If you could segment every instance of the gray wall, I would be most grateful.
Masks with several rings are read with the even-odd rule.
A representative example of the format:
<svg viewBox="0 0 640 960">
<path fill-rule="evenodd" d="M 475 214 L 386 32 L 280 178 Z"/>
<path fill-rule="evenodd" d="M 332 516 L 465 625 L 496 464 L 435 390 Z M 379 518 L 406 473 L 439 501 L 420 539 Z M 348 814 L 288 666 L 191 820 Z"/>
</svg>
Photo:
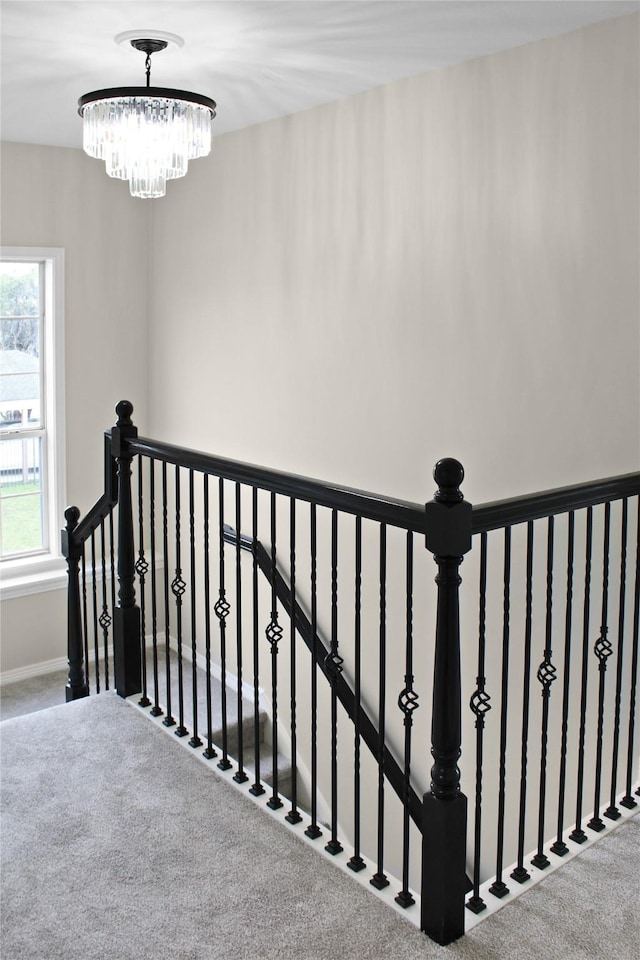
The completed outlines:
<svg viewBox="0 0 640 960">
<path fill-rule="evenodd" d="M 138 421 L 144 426 L 148 388 L 147 351 L 148 211 L 142 201 L 133 202 L 121 183 L 105 177 L 104 168 L 78 150 L 3 143 L 2 148 L 1 220 L 3 245 L 63 247 L 65 251 L 65 409 L 67 503 L 77 505 L 84 514 L 93 504 L 103 488 L 103 430 L 116 420 L 113 409 L 118 399 L 125 397 L 135 402 Z M 3 601 L 1 661 L 2 673 L 66 656 L 66 602 L 61 589 Z"/>
<path fill-rule="evenodd" d="M 151 404 L 152 429 L 174 441 L 420 501 L 432 494 L 431 465 L 444 454 L 459 457 L 467 469 L 466 494 L 476 502 L 635 469 L 639 461 L 638 184 L 638 47 L 635 15 L 401 82 L 217 139 L 209 159 L 194 163 L 186 180 L 171 184 L 165 201 L 152 205 Z"/>
</svg>

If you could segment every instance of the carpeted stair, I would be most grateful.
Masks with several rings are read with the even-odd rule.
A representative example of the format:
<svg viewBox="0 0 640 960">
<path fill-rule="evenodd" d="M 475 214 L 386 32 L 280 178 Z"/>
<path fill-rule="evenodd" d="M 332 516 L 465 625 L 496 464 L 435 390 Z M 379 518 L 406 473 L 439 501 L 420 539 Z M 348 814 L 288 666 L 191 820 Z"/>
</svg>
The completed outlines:
<svg viewBox="0 0 640 960">
<path fill-rule="evenodd" d="M 237 679 L 227 671 L 226 698 L 227 726 L 227 753 L 233 764 L 233 771 L 237 769 L 239 759 L 239 737 Z M 273 757 L 271 721 L 266 712 L 260 709 L 258 721 L 260 780 L 267 789 L 273 785 Z M 246 697 L 246 684 L 242 704 L 242 730 L 243 768 L 251 779 L 255 774 L 255 741 L 254 702 Z M 219 755 L 222 756 L 223 732 L 222 701 L 222 687 L 219 679 L 211 677 L 211 739 Z M 207 742 L 207 689 L 205 672 L 197 667 L 196 678 L 198 734 L 205 747 Z M 190 737 L 193 732 L 193 691 L 191 662 L 184 658 L 183 663 L 183 720 Z M 291 796 L 293 771 L 290 759 L 279 751 L 277 757 L 278 793 L 286 798 Z M 172 650 L 170 660 L 171 682 L 171 711 L 177 727 L 179 719 L 179 687 L 177 654 Z M 166 658 L 164 649 L 159 648 L 157 656 L 158 668 L 158 703 L 166 713 Z M 155 690 L 154 677 L 153 653 L 149 648 L 147 652 L 147 696 L 153 703 Z"/>
</svg>

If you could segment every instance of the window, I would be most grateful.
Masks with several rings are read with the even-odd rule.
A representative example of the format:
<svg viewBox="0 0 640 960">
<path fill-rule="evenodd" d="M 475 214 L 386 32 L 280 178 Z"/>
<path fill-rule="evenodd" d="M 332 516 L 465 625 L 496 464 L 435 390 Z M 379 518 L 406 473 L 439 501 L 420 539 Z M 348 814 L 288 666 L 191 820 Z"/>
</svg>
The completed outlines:
<svg viewBox="0 0 640 960">
<path fill-rule="evenodd" d="M 64 505 L 63 312 L 64 252 L 57 248 L 3 248 L 0 257 L 0 556 L 3 576 L 37 574 L 52 568 L 52 562 L 60 559 L 59 533 Z"/>
</svg>

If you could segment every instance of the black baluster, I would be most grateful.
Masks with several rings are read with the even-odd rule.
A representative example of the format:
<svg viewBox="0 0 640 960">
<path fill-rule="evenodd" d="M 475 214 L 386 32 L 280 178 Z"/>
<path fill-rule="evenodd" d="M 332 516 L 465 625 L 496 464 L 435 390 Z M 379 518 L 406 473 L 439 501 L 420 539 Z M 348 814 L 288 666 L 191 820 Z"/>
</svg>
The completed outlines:
<svg viewBox="0 0 640 960">
<path fill-rule="evenodd" d="M 115 545 L 114 522 L 114 515 L 113 510 L 109 513 L 110 548 L 110 562 L 111 584 L 111 610 L 114 611 L 116 607 L 116 582 L 115 559 Z"/>
<path fill-rule="evenodd" d="M 511 527 L 505 527 L 504 534 L 503 620 L 501 704 L 500 744 L 497 847 L 496 858 L 496 877 L 488 891 L 500 899 L 508 893 L 509 889 L 502 879 L 504 846 L 507 732 L 509 673 L 510 602 L 511 531 Z"/>
<path fill-rule="evenodd" d="M 89 696 L 88 678 L 85 678 L 84 665 L 88 660 L 85 648 L 83 660 L 83 638 L 79 567 L 80 560 L 83 555 L 82 545 L 74 540 L 74 533 L 81 513 L 76 506 L 70 506 L 65 511 L 66 526 L 61 535 L 62 553 L 67 562 L 68 583 L 67 600 L 67 646 L 69 670 L 65 693 L 67 702 Z"/>
<path fill-rule="evenodd" d="M 138 702 L 141 707 L 151 706 L 151 701 L 147 695 L 146 633 L 146 598 L 145 589 L 146 575 L 149 569 L 149 565 L 145 557 L 144 548 L 144 525 L 143 502 L 143 473 L 142 460 L 140 460 L 138 471 L 138 528 L 139 550 L 135 568 L 138 575 L 140 595 L 141 645 L 142 691 L 143 695 Z"/>
<path fill-rule="evenodd" d="M 259 601 L 257 545 L 258 541 L 258 491 L 255 485 L 252 489 L 252 617 L 253 639 L 253 685 L 254 707 L 254 782 L 250 788 L 249 792 L 256 796 L 264 795 L 265 790 L 261 782 L 260 749 L 261 738 L 260 729 L 260 718 L 259 651 Z"/>
<path fill-rule="evenodd" d="M 605 505 L 605 512 L 603 546 L 603 580 L 601 626 L 600 635 L 594 646 L 594 653 L 599 662 L 598 707 L 597 741 L 593 816 L 587 825 L 589 829 L 599 832 L 605 829 L 605 825 L 599 815 L 602 765 L 605 687 L 607 660 L 612 652 L 612 646 L 608 636 L 608 606 L 609 572 L 610 524 L 611 506 L 608 501 Z"/>
<path fill-rule="evenodd" d="M 296 668 L 296 502 L 294 498 L 290 498 L 290 580 L 291 602 L 290 629 L 290 694 L 292 781 L 292 791 L 291 795 L 292 807 L 285 818 L 289 823 L 294 824 L 301 822 L 302 818 L 297 808 L 297 716 L 296 689 L 297 685 Z"/>
<path fill-rule="evenodd" d="M 413 688 L 414 677 L 413 672 L 413 534 L 408 530 L 406 545 L 406 636 L 405 659 L 405 686 L 398 699 L 398 706 L 402 712 L 405 731 L 404 742 L 403 861 L 402 888 L 394 900 L 405 909 L 414 904 L 415 900 L 409 889 L 409 873 L 410 815 L 409 810 L 413 711 L 419 707 L 418 696 Z"/>
<path fill-rule="evenodd" d="M 628 499 L 624 498 L 622 502 L 620 579 L 617 662 L 613 738 L 611 785 L 610 792 L 610 803 L 604 815 L 611 820 L 617 820 L 622 815 L 615 805 L 617 787 L 619 748 L 620 721 L 622 690 L 624 638 L 626 579 L 627 526 L 628 520 Z"/>
<path fill-rule="evenodd" d="M 243 681 L 242 642 L 242 587 L 240 534 L 241 536 L 241 484 L 235 483 L 235 515 L 236 537 L 235 562 L 236 578 L 236 647 L 237 687 L 237 718 L 238 768 L 233 778 L 235 782 L 242 783 L 247 781 L 248 777 L 244 769 L 243 711 L 242 685 Z"/>
<path fill-rule="evenodd" d="M 510 875 L 513 879 L 522 884 L 531 877 L 524 865 L 528 763 L 528 750 L 530 695 L 532 628 L 534 522 L 530 520 L 527 525 L 527 551 L 525 619 L 523 687 L 523 698 L 521 740 L 520 787 L 517 865 Z"/>
<path fill-rule="evenodd" d="M 542 687 L 541 759 L 540 764 L 538 832 L 537 851 L 531 862 L 539 869 L 544 869 L 549 865 L 549 861 L 543 850 L 545 814 L 547 767 L 548 735 L 548 723 L 551 685 L 556 679 L 557 671 L 552 662 L 552 617 L 553 583 L 554 519 L 552 515 L 548 520 L 547 557 L 546 625 L 544 658 L 537 671 L 537 678 Z"/>
<path fill-rule="evenodd" d="M 426 505 L 426 546 L 434 555 L 438 568 L 436 582 L 438 586 L 431 739 L 434 762 L 431 771 L 431 791 L 424 796 L 421 910 L 421 929 L 442 946 L 464 934 L 465 911 L 467 801 L 460 789 L 461 703 L 459 591 L 461 581 L 459 570 L 464 554 L 471 550 L 472 506 L 464 500 L 459 487 L 464 477 L 464 470 L 458 461 L 448 458 L 438 462 L 433 472 L 438 488 L 432 501 Z"/>
<path fill-rule="evenodd" d="M 378 700 L 379 704 L 378 717 L 378 785 L 377 808 L 377 870 L 369 882 L 375 887 L 380 890 L 389 885 L 388 879 L 384 873 L 384 817 L 385 811 L 384 776 L 385 716 L 386 682 L 386 526 L 383 522 L 380 526 L 380 592 L 379 603 L 380 607 L 379 620 L 379 687 Z"/>
<path fill-rule="evenodd" d="M 118 419 L 116 426 L 112 428 L 112 452 L 118 466 L 118 599 L 114 614 L 114 666 L 116 690 L 121 697 L 127 697 L 141 691 L 140 618 L 140 610 L 136 603 L 134 538 L 131 489 L 131 471 L 132 455 L 129 451 L 127 442 L 137 436 L 137 429 L 131 422 L 132 405 L 126 401 L 121 401 L 116 408 Z"/>
<path fill-rule="evenodd" d="M 190 560 L 191 642 L 192 670 L 192 702 L 193 734 L 188 743 L 193 749 L 202 746 L 202 741 L 198 734 L 198 712 L 197 657 L 196 614 L 196 561 L 195 536 L 194 471 L 189 469 L 189 526 Z"/>
<path fill-rule="evenodd" d="M 232 765 L 228 757 L 227 687 L 226 680 L 226 619 L 230 612 L 230 605 L 226 599 L 225 584 L 225 553 L 224 530 L 224 480 L 220 476 L 219 484 L 219 597 L 214 607 L 214 611 L 219 620 L 221 651 L 221 701 L 222 723 L 222 757 L 217 766 L 223 770 L 229 770 Z"/>
<path fill-rule="evenodd" d="M 355 655 L 355 684 L 354 695 L 355 699 L 354 728 L 354 853 L 346 865 L 355 872 L 360 872 L 366 865 L 360 853 L 361 819 L 360 811 L 361 805 L 361 777 L 360 764 L 361 742 L 360 717 L 361 705 L 361 636 L 362 562 L 362 518 L 356 515 L 355 522 L 355 594 L 354 633 Z"/>
<path fill-rule="evenodd" d="M 583 614 L 583 635 L 581 677 L 580 718 L 578 745 L 578 761 L 576 803 L 576 824 L 569 838 L 576 843 L 584 843 L 588 838 L 582 828 L 582 809 L 584 778 L 586 719 L 588 680 L 590 613 L 590 585 L 591 581 L 593 508 L 588 506 L 586 516 L 585 570 Z"/>
<path fill-rule="evenodd" d="M 636 555 L 635 597 L 634 606 L 632 661 L 629 696 L 629 724 L 626 781 L 626 793 L 619 803 L 627 809 L 632 809 L 638 805 L 632 795 L 632 779 L 634 772 L 634 748 L 635 732 L 636 692 L 638 672 L 640 609 L 640 499 L 637 508 Z"/>
<path fill-rule="evenodd" d="M 206 678 L 207 743 L 203 756 L 207 759 L 213 759 L 217 754 L 212 742 L 212 700 L 211 667 L 211 607 L 210 584 L 210 546 L 209 542 L 210 534 L 209 493 L 208 474 L 203 475 L 203 522 L 204 596 Z"/>
<path fill-rule="evenodd" d="M 88 641 L 89 630 L 88 621 L 87 592 L 86 562 L 85 547 L 84 541 L 81 546 L 81 582 L 82 604 L 82 630 L 84 649 L 84 660 L 86 683 L 89 691 L 91 686 L 90 675 L 89 650 Z"/>
<path fill-rule="evenodd" d="M 277 665 L 278 645 L 282 637 L 282 628 L 278 622 L 276 583 L 277 562 L 276 545 L 276 495 L 272 492 L 271 497 L 271 581 L 272 585 L 271 606 L 271 619 L 266 631 L 266 636 L 271 648 L 272 704 L 272 720 L 273 726 L 272 741 L 272 766 L 273 770 L 272 795 L 266 804 L 272 809 L 278 809 L 283 806 L 278 794 L 278 708 L 277 685 Z"/>
<path fill-rule="evenodd" d="M 475 807 L 473 894 L 466 904 L 467 908 L 477 915 L 486 909 L 486 904 L 479 892 L 480 878 L 482 805 L 483 744 L 485 715 L 491 708 L 490 697 L 486 692 L 485 662 L 486 650 L 486 593 L 487 571 L 487 532 L 481 534 L 480 572 L 479 585 L 479 628 L 478 665 L 476 688 L 470 700 L 470 708 L 476 719 L 476 784 Z"/>
<path fill-rule="evenodd" d="M 168 522 L 167 463 L 162 461 L 162 509 L 163 531 L 163 568 L 164 592 L 165 636 L 166 714 L 162 724 L 168 727 L 175 725 L 175 720 L 172 715 L 171 666 L 170 631 L 170 596 L 169 573 Z"/>
<path fill-rule="evenodd" d="M 331 838 L 325 846 L 325 850 L 334 855 L 342 852 L 343 848 L 338 839 L 337 833 L 338 827 L 338 775 L 337 752 L 337 701 L 336 682 L 342 671 L 343 660 L 339 655 L 338 646 L 337 566 L 338 560 L 338 523 L 337 510 L 332 509 L 331 538 L 331 633 L 330 652 L 326 659 L 326 663 L 331 687 Z"/>
<path fill-rule="evenodd" d="M 317 823 L 317 666 L 318 660 L 317 637 L 317 526 L 316 505 L 312 503 L 310 507 L 310 558 L 311 564 L 310 573 L 311 611 L 312 654 L 311 665 L 311 823 L 304 832 L 310 839 L 316 839 L 323 835 Z"/>
<path fill-rule="evenodd" d="M 155 717 L 163 715 L 159 703 L 158 633 L 157 610 L 156 542 L 155 515 L 155 463 L 154 459 L 149 459 L 149 527 L 151 570 L 151 600 L 152 622 L 152 658 L 153 668 L 154 702 L 150 714 Z"/>
<path fill-rule="evenodd" d="M 178 702 L 179 710 L 178 725 L 175 731 L 176 736 L 183 737 L 189 734 L 184 722 L 184 692 L 182 610 L 183 597 L 186 590 L 186 584 L 182 577 L 181 560 L 181 507 L 180 468 L 176 463 L 175 470 L 175 504 L 176 524 L 175 528 L 176 540 L 176 564 L 175 575 L 170 587 L 175 598 L 176 612 L 177 655 L 178 683 Z"/>
<path fill-rule="evenodd" d="M 102 631 L 105 666 L 105 690 L 109 690 L 109 630 L 112 620 L 109 610 L 107 600 L 106 565 L 105 524 L 103 518 L 100 522 L 100 544 L 102 595 L 102 606 L 98 622 Z M 94 579 L 95 577 L 95 567 L 94 569 Z"/>
<path fill-rule="evenodd" d="M 90 539 L 91 553 L 91 599 L 94 655 L 96 675 L 96 693 L 100 694 L 100 669 L 99 671 L 100 657 L 98 626 L 97 582 L 96 565 L 96 554 L 95 531 L 92 531 Z"/>
<path fill-rule="evenodd" d="M 557 837 L 550 849 L 555 854 L 559 856 L 565 856 L 569 849 L 563 839 L 567 756 L 568 726 L 569 703 L 572 619 L 574 540 L 575 515 L 572 510 L 568 516 L 567 567 L 567 580 L 565 618 L 565 635 L 563 681 L 563 697 L 562 720 L 560 777 L 557 831 Z"/>
</svg>

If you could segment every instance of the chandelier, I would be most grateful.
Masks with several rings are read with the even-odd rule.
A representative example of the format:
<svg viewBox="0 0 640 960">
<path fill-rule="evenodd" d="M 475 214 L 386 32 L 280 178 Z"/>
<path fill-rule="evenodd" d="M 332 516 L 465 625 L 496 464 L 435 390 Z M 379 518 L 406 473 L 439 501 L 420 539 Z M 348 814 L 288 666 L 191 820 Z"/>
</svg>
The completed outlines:
<svg viewBox="0 0 640 960">
<path fill-rule="evenodd" d="M 183 177 L 187 172 L 189 160 L 208 155 L 211 148 L 211 123 L 216 114 L 216 103 L 208 97 L 182 90 L 150 86 L 151 55 L 165 49 L 169 40 L 157 38 L 137 38 L 129 39 L 132 47 L 146 54 L 146 86 L 120 87 L 98 90 L 86 94 L 78 100 L 78 111 L 83 120 L 83 147 L 88 156 L 104 160 L 108 176 L 129 181 L 131 196 L 145 198 L 157 198 L 165 195 L 167 180 Z M 171 39 L 182 44 L 180 38 L 164 34 Z M 130 34 L 115 39 L 129 38 Z"/>
</svg>

